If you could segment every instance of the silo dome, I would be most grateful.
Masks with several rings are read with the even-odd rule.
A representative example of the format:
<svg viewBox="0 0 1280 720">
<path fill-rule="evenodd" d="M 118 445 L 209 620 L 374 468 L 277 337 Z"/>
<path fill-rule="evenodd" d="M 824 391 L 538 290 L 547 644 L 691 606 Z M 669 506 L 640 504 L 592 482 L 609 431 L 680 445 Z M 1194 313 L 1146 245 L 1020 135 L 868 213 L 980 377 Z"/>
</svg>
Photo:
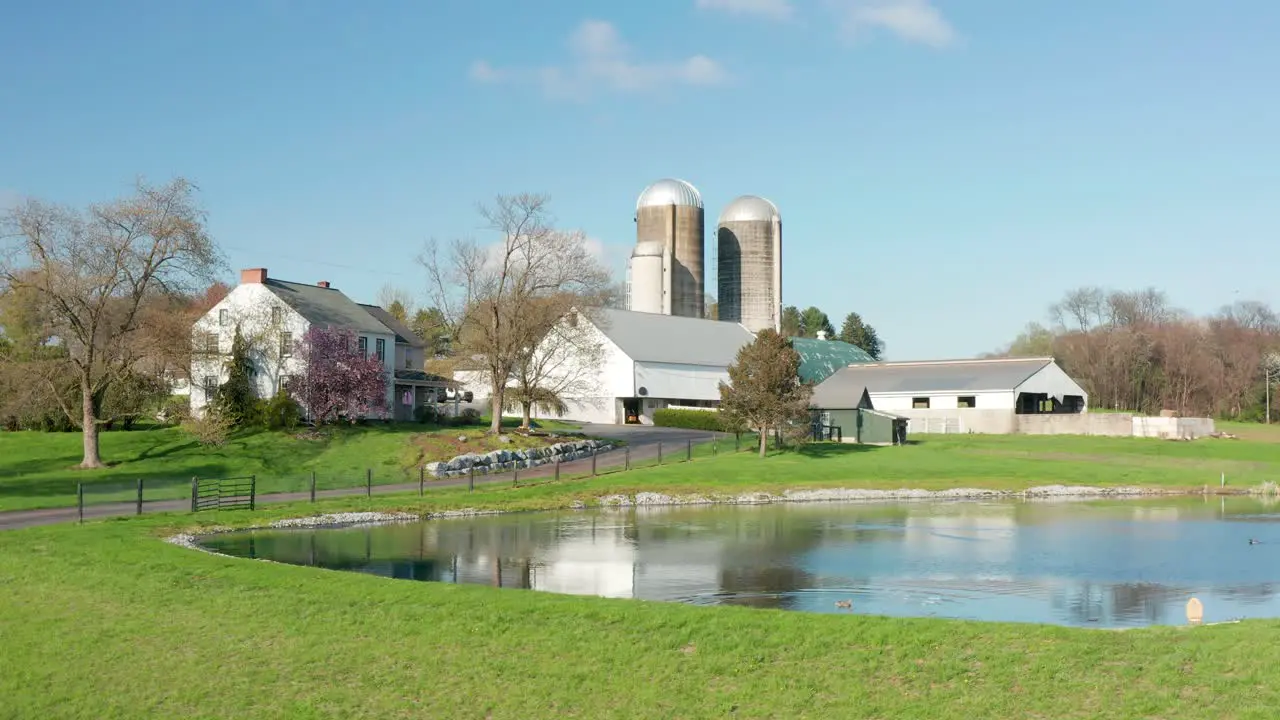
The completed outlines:
<svg viewBox="0 0 1280 720">
<path fill-rule="evenodd" d="M 776 205 L 764 198 L 752 195 L 743 195 L 731 202 L 722 212 L 719 218 L 719 223 L 762 221 L 772 221 L 781 217 Z"/>
<path fill-rule="evenodd" d="M 663 243 L 659 241 L 639 241 L 633 250 L 632 257 L 647 257 L 662 256 L 665 251 L 665 247 Z"/>
<path fill-rule="evenodd" d="M 703 208 L 703 203 L 699 191 L 691 184 L 683 180 L 669 178 L 660 180 L 652 184 L 641 193 L 637 201 L 637 212 L 640 208 L 647 207 L 673 205 Z"/>
</svg>

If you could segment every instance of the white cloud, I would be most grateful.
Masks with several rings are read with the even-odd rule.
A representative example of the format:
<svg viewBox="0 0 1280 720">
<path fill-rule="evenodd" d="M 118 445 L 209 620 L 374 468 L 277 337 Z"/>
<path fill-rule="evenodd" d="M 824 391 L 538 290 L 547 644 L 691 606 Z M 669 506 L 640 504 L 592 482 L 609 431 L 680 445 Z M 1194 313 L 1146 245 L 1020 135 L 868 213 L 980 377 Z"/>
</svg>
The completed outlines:
<svg viewBox="0 0 1280 720">
<path fill-rule="evenodd" d="M 577 27 L 568 40 L 570 58 L 565 64 L 531 69 L 509 69 L 495 68 L 483 60 L 473 62 L 470 72 L 471 79 L 482 82 L 523 81 L 538 85 L 551 97 L 583 99 L 598 90 L 635 93 L 655 90 L 674 85 L 707 86 L 721 84 L 729 78 L 719 63 L 703 55 L 695 55 L 682 60 L 641 62 L 632 59 L 633 52 L 610 22 L 587 19 Z"/>
<path fill-rule="evenodd" d="M 696 0 L 697 9 L 720 11 L 736 15 L 749 15 L 778 20 L 788 20 L 794 15 L 794 8 L 789 0 Z"/>
<path fill-rule="evenodd" d="M 851 37 L 857 37 L 869 30 L 881 29 L 890 31 L 905 40 L 941 48 L 953 44 L 957 39 L 957 32 L 929 0 L 846 0 L 840 4 L 842 30 Z"/>
</svg>

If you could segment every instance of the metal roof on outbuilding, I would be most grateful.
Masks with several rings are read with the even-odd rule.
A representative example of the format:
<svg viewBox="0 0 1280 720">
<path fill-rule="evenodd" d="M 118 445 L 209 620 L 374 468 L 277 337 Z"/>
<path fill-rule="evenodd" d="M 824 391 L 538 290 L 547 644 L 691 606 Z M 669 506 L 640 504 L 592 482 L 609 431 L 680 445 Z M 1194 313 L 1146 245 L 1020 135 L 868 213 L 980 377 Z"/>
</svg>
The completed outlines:
<svg viewBox="0 0 1280 720">
<path fill-rule="evenodd" d="M 337 289 L 296 283 L 269 278 L 262 283 L 269 290 L 314 325 L 343 327 L 358 331 L 390 335 L 397 334 Z"/>
<path fill-rule="evenodd" d="M 865 386 L 871 393 L 917 393 L 1001 391 L 1013 390 L 1048 365 L 1054 362 L 1052 358 L 998 358 L 1000 359 L 869 363 L 850 366 L 839 370 L 818 387 L 830 383 Z"/>
<path fill-rule="evenodd" d="M 740 348 L 754 340 L 754 335 L 743 326 L 732 322 L 612 309 L 595 310 L 593 320 L 599 329 L 634 361 L 725 367 L 733 363 Z"/>
</svg>

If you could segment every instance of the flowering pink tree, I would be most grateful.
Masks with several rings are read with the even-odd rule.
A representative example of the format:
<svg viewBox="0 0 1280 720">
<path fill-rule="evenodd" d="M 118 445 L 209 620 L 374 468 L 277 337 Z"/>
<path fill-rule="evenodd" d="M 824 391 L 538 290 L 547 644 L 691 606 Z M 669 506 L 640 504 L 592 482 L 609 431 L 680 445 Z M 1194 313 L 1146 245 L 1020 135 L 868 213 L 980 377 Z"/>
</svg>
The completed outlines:
<svg viewBox="0 0 1280 720">
<path fill-rule="evenodd" d="M 386 378 L 383 363 L 374 356 L 365 356 L 360 352 L 355 333 L 345 328 L 312 326 L 296 344 L 294 352 L 303 369 L 302 373 L 291 378 L 286 385 L 286 390 L 294 400 L 307 410 L 314 423 L 318 425 L 343 420 L 352 422 L 385 409 Z"/>
</svg>

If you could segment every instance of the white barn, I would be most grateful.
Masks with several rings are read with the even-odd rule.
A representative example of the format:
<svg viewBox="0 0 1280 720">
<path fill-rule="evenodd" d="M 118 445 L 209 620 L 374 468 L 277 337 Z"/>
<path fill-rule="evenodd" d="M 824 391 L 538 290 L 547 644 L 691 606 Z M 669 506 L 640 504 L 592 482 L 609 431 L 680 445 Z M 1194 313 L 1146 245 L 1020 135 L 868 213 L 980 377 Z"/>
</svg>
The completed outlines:
<svg viewBox="0 0 1280 720">
<path fill-rule="evenodd" d="M 754 335 L 739 323 L 612 309 L 599 309 L 587 314 L 573 314 L 563 322 L 588 322 L 585 340 L 601 347 L 600 357 L 592 358 L 591 367 L 578 367 L 575 358 L 564 357 L 561 373 L 583 376 L 591 381 L 576 383 L 573 392 L 562 394 L 569 409 L 563 418 L 593 423 L 622 424 L 628 421 L 652 425 L 654 411 L 668 406 L 713 407 L 719 404 L 719 382 L 729 380 L 727 369 L 742 346 L 754 340 Z M 455 371 L 454 380 L 473 391 L 478 402 L 492 395 L 483 371 Z M 538 414 L 547 417 L 544 408 Z"/>
<path fill-rule="evenodd" d="M 1009 433 L 1017 431 L 1017 416 L 1079 414 L 1087 412 L 1087 392 L 1061 369 L 1052 358 L 995 358 L 987 359 L 863 363 L 843 368 L 826 380 L 823 385 L 866 388 L 875 410 L 910 418 L 909 432 L 968 432 Z"/>
</svg>

